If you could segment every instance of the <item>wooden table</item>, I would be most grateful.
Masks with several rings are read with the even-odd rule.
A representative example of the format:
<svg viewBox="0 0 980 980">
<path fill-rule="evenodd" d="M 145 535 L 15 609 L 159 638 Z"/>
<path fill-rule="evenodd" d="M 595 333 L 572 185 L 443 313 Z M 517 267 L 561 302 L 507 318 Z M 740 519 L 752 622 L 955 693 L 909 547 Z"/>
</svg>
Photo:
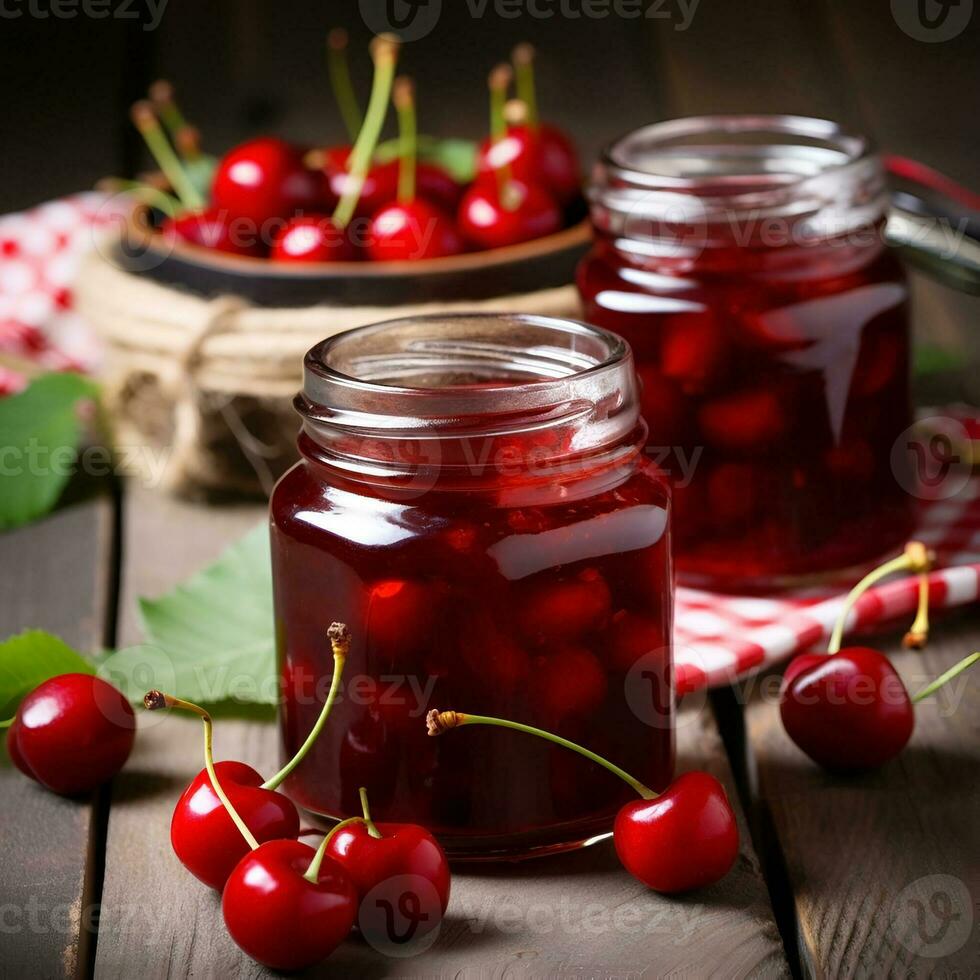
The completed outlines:
<svg viewBox="0 0 980 980">
<path fill-rule="evenodd" d="M 648 892 L 618 868 L 608 841 L 574 855 L 505 868 L 457 872 L 449 917 L 434 948 L 411 960 L 386 959 L 358 941 L 349 941 L 315 975 L 428 977 L 853 976 L 977 977 L 980 968 L 980 760 L 980 685 L 975 678 L 955 689 L 961 698 L 954 711 L 943 698 L 920 706 L 913 743 L 900 759 L 873 776 L 847 780 L 820 772 L 787 741 L 761 679 L 685 710 L 679 732 L 680 768 L 706 767 L 725 782 L 745 830 L 742 856 L 727 879 L 703 893 L 672 900 Z M 199 726 L 194 720 L 144 715 L 134 756 L 114 783 L 88 801 L 62 801 L 0 764 L 0 975 L 14 977 L 247 977 L 267 975 L 239 952 L 224 933 L 216 896 L 188 876 L 173 858 L 168 837 L 172 803 L 199 765 Z M 704 4 L 688 31 L 678 33 L 670 21 L 646 21 L 618 47 L 614 80 L 627 86 L 625 99 L 581 99 L 587 147 L 642 119 L 709 111 L 800 111 L 836 118 L 874 135 L 896 152 L 918 154 L 966 181 L 980 184 L 980 163 L 970 151 L 976 105 L 951 96 L 966 69 L 962 46 L 924 45 L 896 31 L 886 4 L 827 3 Z M 34 526 L 0 536 L 0 636 L 28 627 L 48 628 L 84 651 L 136 642 L 135 597 L 166 591 L 262 518 L 258 505 L 204 507 L 171 501 L 136 485 L 76 487 L 55 513 Z M 976 362 L 978 304 L 916 280 L 915 305 L 921 336 Z M 910 685 L 937 673 L 980 644 L 980 625 L 965 612 L 944 620 L 925 654 L 900 653 L 895 637 L 885 645 Z M 274 766 L 277 739 L 272 725 L 228 720 L 218 729 L 218 756 L 243 758 L 265 772 Z M 976 373 L 969 371 L 926 392 L 929 398 L 978 397 Z M 946 895 L 961 917 L 942 922 L 932 914 Z M 593 24 L 579 24 L 577 51 L 591 51 Z"/>
</svg>

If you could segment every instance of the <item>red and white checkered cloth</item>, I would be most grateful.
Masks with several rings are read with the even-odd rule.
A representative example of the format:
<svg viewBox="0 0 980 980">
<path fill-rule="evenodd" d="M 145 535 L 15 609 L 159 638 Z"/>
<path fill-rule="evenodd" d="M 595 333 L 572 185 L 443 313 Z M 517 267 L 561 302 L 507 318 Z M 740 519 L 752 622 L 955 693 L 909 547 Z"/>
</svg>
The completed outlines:
<svg viewBox="0 0 980 980">
<path fill-rule="evenodd" d="M 98 369 L 99 347 L 89 327 L 73 312 L 71 287 L 79 258 L 93 244 L 93 236 L 122 213 L 122 205 L 99 193 L 84 193 L 0 218 L 0 350 L 54 369 Z M 677 592 L 675 660 L 678 686 L 682 693 L 721 684 L 779 662 L 828 638 L 850 582 L 833 587 L 770 598 L 730 596 L 682 587 Z M 980 594 L 980 477 L 974 475 L 948 499 L 923 503 L 917 536 L 937 552 L 937 570 L 931 574 L 931 605 L 936 609 L 975 602 Z M 866 594 L 852 613 L 851 626 L 861 630 L 910 624 L 918 601 L 918 581 L 914 575 L 880 585 Z M 974 410 L 949 408 L 939 414 L 957 420 L 974 440 L 980 438 L 980 418 Z M 0 365 L 0 394 L 20 390 L 26 379 Z"/>
</svg>

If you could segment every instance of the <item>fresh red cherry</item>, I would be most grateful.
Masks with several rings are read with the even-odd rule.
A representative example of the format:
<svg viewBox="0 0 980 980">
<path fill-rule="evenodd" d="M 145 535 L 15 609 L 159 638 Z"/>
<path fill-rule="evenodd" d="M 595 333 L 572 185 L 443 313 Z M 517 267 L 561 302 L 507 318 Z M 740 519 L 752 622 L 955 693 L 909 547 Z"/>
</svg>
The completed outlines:
<svg viewBox="0 0 980 980">
<path fill-rule="evenodd" d="M 386 204 L 394 200 L 397 194 L 398 174 L 398 161 L 389 161 L 384 164 L 372 164 L 365 175 L 356 206 L 353 213 L 354 217 L 368 218 Z M 353 181 L 347 167 L 351 151 L 351 147 L 336 147 L 325 151 L 322 164 L 331 201 L 337 202 L 351 188 Z M 315 154 L 311 154 L 310 161 L 319 162 L 319 157 Z"/>
<path fill-rule="evenodd" d="M 250 848 L 256 848 L 261 842 L 296 836 L 299 830 L 299 814 L 292 800 L 275 791 L 290 773 L 301 763 L 323 729 L 337 695 L 350 643 L 350 633 L 343 624 L 333 623 L 327 632 L 334 658 L 334 669 L 330 688 L 316 723 L 295 755 L 275 776 L 265 781 L 252 767 L 236 761 L 212 762 L 212 719 L 206 711 L 194 704 L 154 690 L 145 694 L 144 705 L 147 709 L 180 708 L 197 714 L 203 722 L 205 741 L 205 767 L 184 791 L 175 807 L 171 823 L 171 842 L 176 855 L 189 871 L 208 886 L 220 891 L 234 868 Z"/>
<path fill-rule="evenodd" d="M 703 772 L 691 772 L 678 777 L 662 794 L 657 794 L 613 763 L 580 745 L 547 731 L 504 719 L 451 711 L 432 711 L 426 717 L 428 733 L 435 736 L 467 725 L 488 725 L 514 730 L 538 737 L 578 753 L 608 770 L 631 786 L 643 799 L 624 804 L 614 821 L 613 840 L 617 853 L 625 869 L 651 889 L 670 894 L 706 886 L 720 880 L 732 867 L 739 851 L 739 832 L 736 818 L 723 787 L 713 776 Z"/>
<path fill-rule="evenodd" d="M 455 214 L 465 188 L 440 166 L 420 159 L 416 166 L 416 184 L 418 196 L 450 214 Z"/>
<path fill-rule="evenodd" d="M 531 587 L 527 590 L 517 614 L 517 620 L 522 633 L 531 640 L 540 643 L 552 643 L 572 640 L 603 625 L 607 619 L 611 608 L 611 595 L 608 585 L 597 570 L 589 568 L 568 580 L 546 580 Z"/>
<path fill-rule="evenodd" d="M 494 183 L 497 170 L 508 166 L 514 177 L 527 183 L 535 183 L 547 189 L 557 202 L 563 206 L 581 196 L 581 175 L 575 150 L 570 141 L 557 128 L 541 123 L 536 130 L 527 124 L 510 124 L 503 138 L 495 141 L 488 138 L 481 143 L 478 155 L 478 180 L 482 183 Z"/>
<path fill-rule="evenodd" d="M 353 261 L 357 259 L 357 252 L 346 230 L 339 228 L 328 215 L 310 214 L 293 217 L 276 236 L 273 242 L 270 257 L 273 261 L 295 263 L 318 262 Z"/>
<path fill-rule="evenodd" d="M 401 154 L 399 161 L 397 200 L 387 204 L 374 214 L 370 227 L 368 250 L 370 257 L 376 261 L 409 261 L 442 257 L 460 252 L 463 246 L 452 219 L 438 208 L 417 196 L 416 121 L 413 84 L 409 78 L 401 77 L 394 81 L 393 98 L 398 113 Z"/>
<path fill-rule="evenodd" d="M 861 770 L 879 767 L 902 752 L 914 729 L 914 704 L 980 659 L 980 655 L 970 656 L 911 698 L 891 662 L 880 652 L 870 647 L 839 648 L 849 614 L 862 595 L 878 581 L 897 571 L 916 572 L 920 577 L 920 601 L 915 623 L 906 638 L 906 646 L 922 647 L 928 633 L 928 569 L 933 558 L 921 542 L 908 542 L 901 556 L 884 563 L 864 577 L 846 597 L 829 642 L 827 654 L 805 654 L 792 660 L 785 671 L 781 689 L 780 714 L 786 733 L 813 760 L 830 770 Z"/>
<path fill-rule="evenodd" d="M 914 711 L 908 692 L 888 658 L 878 651 L 867 647 L 853 647 L 794 668 L 781 696 L 780 713 L 785 730 L 797 745 L 818 764 L 832 770 L 860 770 L 878 767 L 896 756 L 906 746 L 914 727 Z"/>
<path fill-rule="evenodd" d="M 684 892 L 709 885 L 721 879 L 732 867 L 739 852 L 739 835 L 737 821 L 724 789 L 716 778 L 705 772 L 689 772 L 679 776 L 659 797 L 628 802 L 616 816 L 613 837 L 616 852 L 626 870 L 653 890 L 667 894 Z"/>
<path fill-rule="evenodd" d="M 323 205 L 324 193 L 322 176 L 306 166 L 302 150 L 278 138 L 262 137 L 240 144 L 224 155 L 215 173 L 212 188 L 212 204 L 232 216 L 249 219 L 258 231 L 271 219 L 292 217 L 299 211 L 316 211 Z"/>
<path fill-rule="evenodd" d="M 357 909 L 356 891 L 350 877 L 336 862 L 298 840 L 272 840 L 247 853 L 230 874 L 222 896 L 222 913 L 230 936 L 241 949 L 254 960 L 275 970 L 292 971 L 312 966 L 329 956 L 351 932 Z"/>
<path fill-rule="evenodd" d="M 484 249 L 503 247 L 542 237 L 558 231 L 561 226 L 561 214 L 553 198 L 539 186 L 511 179 L 501 189 L 497 184 L 471 186 L 462 199 L 457 218 L 461 234 L 474 247 Z"/>
<path fill-rule="evenodd" d="M 357 891 L 360 908 L 358 919 L 361 931 L 370 933 L 386 905 L 410 921 L 406 925 L 411 928 L 413 939 L 418 939 L 438 927 L 447 908 L 450 894 L 450 871 L 445 853 L 429 831 L 417 824 L 373 823 L 369 814 L 366 795 L 362 789 L 361 798 L 365 818 L 347 820 L 332 833 L 326 852 L 348 873 Z"/>
<path fill-rule="evenodd" d="M 487 140 L 481 145 L 478 160 L 478 172 L 481 180 L 490 177 L 502 167 L 509 167 L 513 175 L 525 181 L 542 184 L 561 205 L 567 205 L 582 195 L 582 178 L 576 151 L 570 139 L 558 127 L 539 122 L 534 74 L 534 48 L 529 44 L 523 43 L 514 48 L 513 59 L 516 75 L 518 98 L 505 109 L 506 132 L 497 139 Z"/>
<path fill-rule="evenodd" d="M 136 723 L 133 708 L 117 688 L 94 675 L 71 673 L 50 678 L 39 685 L 21 701 L 7 735 L 9 753 L 17 768 L 50 790 L 63 795 L 73 795 L 89 791 L 110 779 L 122 768 L 130 753 L 135 739 Z"/>
<path fill-rule="evenodd" d="M 209 887 L 221 891 L 233 869 L 251 848 L 230 817 L 222 801 L 214 791 L 207 769 L 203 769 L 184 791 L 177 803 L 171 820 L 171 842 L 176 856 L 191 873 Z M 258 842 L 297 837 L 301 823 L 295 803 L 281 793 L 263 787 L 263 777 L 250 766 L 237 761 L 220 761 L 215 764 L 215 771 L 222 788 Z"/>
<path fill-rule="evenodd" d="M 264 254 L 265 248 L 258 231 L 249 219 L 233 218 L 225 211 L 216 207 L 210 207 L 201 211 L 186 213 L 174 218 L 166 218 L 161 225 L 161 233 L 166 240 L 172 242 L 183 242 L 234 254 L 259 257 Z"/>
<path fill-rule="evenodd" d="M 450 216 L 419 198 L 408 203 L 392 203 L 384 207 L 375 214 L 370 225 L 368 252 L 374 261 L 413 261 L 423 259 L 437 258 L 460 253 L 463 249 L 463 245 Z"/>
</svg>

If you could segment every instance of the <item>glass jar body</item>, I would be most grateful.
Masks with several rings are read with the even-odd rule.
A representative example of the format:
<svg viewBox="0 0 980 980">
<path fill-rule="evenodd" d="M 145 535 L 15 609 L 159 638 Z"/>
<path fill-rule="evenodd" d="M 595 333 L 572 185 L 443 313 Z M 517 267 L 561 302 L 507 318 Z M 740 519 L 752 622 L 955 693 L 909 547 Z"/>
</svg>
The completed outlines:
<svg viewBox="0 0 980 980">
<path fill-rule="evenodd" d="M 565 426 L 512 425 L 452 414 L 454 424 L 487 432 L 444 443 L 425 480 L 392 478 L 377 471 L 381 457 L 419 460 L 414 436 L 400 449 L 385 432 L 342 436 L 345 460 L 372 455 L 371 474 L 345 469 L 306 432 L 300 436 L 301 461 L 278 483 L 271 500 L 272 561 L 279 671 L 284 695 L 281 717 L 284 758 L 298 749 L 319 713 L 333 668 L 325 631 L 334 619 L 348 623 L 353 637 L 340 696 L 324 732 L 283 788 L 304 808 L 329 818 L 359 814 L 358 787 L 366 787 L 375 819 L 421 823 L 433 831 L 450 854 L 470 858 L 517 857 L 575 847 L 610 829 L 616 810 L 635 793 L 618 778 L 576 754 L 538 738 L 497 728 L 473 726 L 435 738 L 427 735 L 424 715 L 433 708 L 504 717 L 555 732 L 589 747 L 657 790 L 666 787 L 673 773 L 672 612 L 668 483 L 642 453 L 645 431 L 637 417 L 632 362 L 624 372 L 627 396 L 600 383 L 599 408 L 573 397 Z M 622 436 L 595 453 L 569 454 L 566 443 L 587 441 L 590 430 L 622 417 Z M 475 394 L 496 405 L 497 389 L 473 385 Z M 538 471 L 528 467 L 536 452 L 547 458 Z M 368 393 L 388 404 L 383 389 Z"/>
<path fill-rule="evenodd" d="M 634 217 L 617 223 L 601 205 L 614 192 L 601 186 L 595 192 L 600 218 L 595 245 L 578 268 L 578 284 L 587 320 L 622 335 L 632 346 L 642 387 L 641 410 L 649 428 L 648 453 L 663 461 L 674 482 L 674 538 L 676 565 L 683 582 L 728 590 L 767 590 L 865 563 L 900 543 L 911 530 L 912 503 L 894 469 L 893 446 L 913 419 L 909 387 L 910 333 L 905 275 L 882 239 L 882 221 L 848 223 L 845 233 L 799 238 L 801 217 L 777 217 L 802 206 L 790 191 L 784 191 L 767 239 L 765 223 L 738 202 L 728 203 L 715 182 L 710 203 L 695 213 L 712 219 L 695 227 L 672 224 L 668 242 L 630 233 L 650 226 Z M 840 223 L 851 215 L 838 196 L 833 201 Z"/>
</svg>

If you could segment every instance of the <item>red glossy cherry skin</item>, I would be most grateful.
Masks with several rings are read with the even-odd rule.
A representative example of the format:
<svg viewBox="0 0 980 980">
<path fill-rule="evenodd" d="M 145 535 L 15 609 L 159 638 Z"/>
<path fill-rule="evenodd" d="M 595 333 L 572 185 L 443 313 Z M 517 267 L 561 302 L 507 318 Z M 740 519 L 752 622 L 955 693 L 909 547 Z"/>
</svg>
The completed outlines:
<svg viewBox="0 0 980 980">
<path fill-rule="evenodd" d="M 381 208 L 372 218 L 369 234 L 368 253 L 373 261 L 409 261 L 437 258 L 460 253 L 465 248 L 451 217 L 435 206 L 420 199 L 407 203 L 393 202 Z"/>
<path fill-rule="evenodd" d="M 540 124 L 536 130 L 524 125 L 509 127 L 505 136 L 496 142 L 486 139 L 481 144 L 478 157 L 478 178 L 481 183 L 495 180 L 495 171 L 504 166 L 509 166 L 513 176 L 525 182 L 532 182 L 544 186 L 560 204 L 566 205 L 582 194 L 580 166 L 574 146 L 561 130 L 548 124 Z"/>
<path fill-rule="evenodd" d="M 353 261 L 357 259 L 357 251 L 345 230 L 337 227 L 329 216 L 321 214 L 310 214 L 293 217 L 276 235 L 271 248 L 270 257 L 273 261 L 295 263 Z"/>
<path fill-rule="evenodd" d="M 440 923 L 448 905 L 451 881 L 447 858 L 441 847 L 429 831 L 417 824 L 379 823 L 375 825 L 382 836 L 378 838 L 371 836 L 365 823 L 356 823 L 339 830 L 328 845 L 327 853 L 350 875 L 361 903 L 377 888 L 376 897 L 389 900 L 397 907 L 403 903 L 402 896 L 409 891 L 414 896 L 413 915 L 419 923 L 421 933 L 417 930 L 415 936 L 429 932 Z M 386 894 L 385 883 L 390 883 L 391 894 Z M 376 914 L 374 909 L 368 909 L 370 915 Z"/>
<path fill-rule="evenodd" d="M 357 910 L 357 894 L 349 876 L 331 857 L 324 857 L 315 885 L 303 877 L 314 856 L 314 848 L 295 840 L 272 840 L 247 853 L 231 872 L 222 896 L 222 912 L 230 936 L 245 953 L 258 962 L 273 969 L 287 971 L 303 969 L 324 960 L 351 933 Z"/>
<path fill-rule="evenodd" d="M 626 870 L 653 890 L 667 894 L 679 893 L 709 885 L 721 879 L 732 867 L 739 852 L 739 833 L 736 819 L 723 787 L 713 776 L 703 772 L 688 772 L 679 777 L 656 799 L 632 801 L 620 809 L 615 820 L 613 839 L 618 856 Z"/>
<path fill-rule="evenodd" d="M 437 165 L 419 160 L 416 164 L 416 196 L 451 214 L 455 214 L 465 188 L 446 171 Z"/>
<path fill-rule="evenodd" d="M 136 730 L 135 715 L 129 703 L 114 686 L 93 675 L 72 673 L 57 676 L 43 682 L 22 700 L 8 734 L 8 746 L 14 743 L 10 754 L 17 767 L 53 792 L 64 795 L 74 795 L 93 789 L 113 777 L 124 765 L 132 749 Z"/>
<path fill-rule="evenodd" d="M 790 663 L 781 696 L 780 713 L 785 730 L 792 740 L 819 765 L 832 770 L 865 770 L 879 767 L 899 754 L 908 742 L 914 727 L 914 708 L 904 685 L 887 657 L 873 648 L 853 647 L 822 657 L 813 655 L 803 664 Z"/>
<path fill-rule="evenodd" d="M 212 204 L 234 217 L 247 218 L 259 228 L 271 219 L 293 217 L 298 211 L 314 211 L 322 207 L 324 197 L 323 178 L 319 173 L 306 167 L 303 160 L 303 151 L 283 140 L 271 137 L 261 137 L 243 143 L 229 151 L 221 160 L 215 173 L 212 188 Z"/>
<path fill-rule="evenodd" d="M 211 206 L 201 211 L 193 212 L 174 218 L 165 219 L 161 225 L 161 233 L 168 242 L 183 242 L 232 254 L 259 257 L 264 254 L 265 248 L 258 231 L 250 220 L 230 217 L 227 211 Z"/>
<path fill-rule="evenodd" d="M 385 163 L 372 165 L 365 176 L 354 212 L 355 217 L 369 217 L 383 206 L 396 198 L 399 168 L 397 160 Z M 326 178 L 328 199 L 333 205 L 339 200 L 348 186 L 350 178 L 346 170 L 351 150 L 349 146 L 332 147 L 325 152 L 323 171 Z"/>
<path fill-rule="evenodd" d="M 456 221 L 465 240 L 478 249 L 489 249 L 511 245 L 549 235 L 559 230 L 562 223 L 561 212 L 553 197 L 538 185 L 515 180 L 509 182 L 509 194 L 513 194 L 514 202 L 508 209 L 501 201 L 500 191 L 496 183 L 475 184 L 463 195 Z"/>
<path fill-rule="evenodd" d="M 202 770 L 184 791 L 176 805 L 171 822 L 171 841 L 175 854 L 184 866 L 203 883 L 219 891 L 224 887 L 229 875 L 249 850 L 249 846 L 214 792 L 206 770 Z M 296 837 L 299 830 L 299 814 L 293 802 L 279 792 L 260 788 L 264 778 L 249 766 L 237 761 L 221 761 L 214 765 L 221 786 L 244 821 L 259 842 Z"/>
</svg>

